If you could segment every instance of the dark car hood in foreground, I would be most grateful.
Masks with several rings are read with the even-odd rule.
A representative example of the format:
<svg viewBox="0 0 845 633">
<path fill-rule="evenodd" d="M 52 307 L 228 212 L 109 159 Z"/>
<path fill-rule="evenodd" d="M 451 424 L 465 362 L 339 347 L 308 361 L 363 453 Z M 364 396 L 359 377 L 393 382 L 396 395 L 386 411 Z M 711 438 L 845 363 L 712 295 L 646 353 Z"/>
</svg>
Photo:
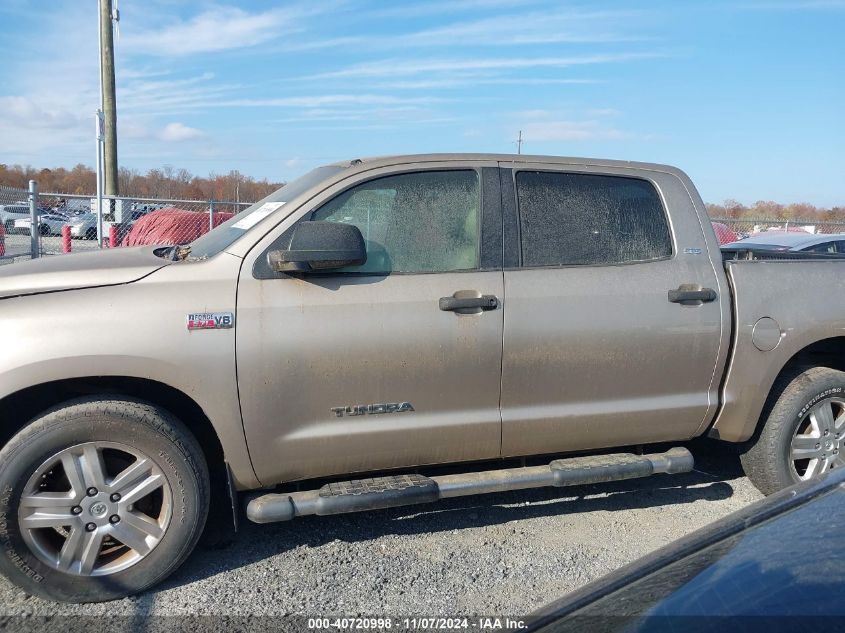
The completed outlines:
<svg viewBox="0 0 845 633">
<path fill-rule="evenodd" d="M 148 247 L 107 249 L 66 255 L 48 256 L 33 260 L 0 266 L 0 298 L 109 285 L 127 284 L 142 278 L 170 263 L 154 254 L 155 247 Z"/>
<path fill-rule="evenodd" d="M 532 619 L 532 631 L 683 631 L 687 633 L 723 630 L 767 631 L 794 630 L 844 630 L 845 607 L 845 467 L 816 481 L 800 484 L 720 520 L 546 607 Z"/>
</svg>

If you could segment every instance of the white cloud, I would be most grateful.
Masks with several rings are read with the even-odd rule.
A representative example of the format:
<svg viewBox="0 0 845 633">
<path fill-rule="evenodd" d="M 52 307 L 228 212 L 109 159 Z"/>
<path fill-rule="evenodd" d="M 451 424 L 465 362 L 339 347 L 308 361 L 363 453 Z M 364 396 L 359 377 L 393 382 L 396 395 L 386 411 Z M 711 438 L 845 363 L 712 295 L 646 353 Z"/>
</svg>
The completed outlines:
<svg viewBox="0 0 845 633">
<path fill-rule="evenodd" d="M 291 12 L 278 9 L 252 14 L 235 7 L 216 7 L 197 15 L 186 21 L 179 21 L 167 26 L 136 32 L 126 31 L 119 45 L 136 53 L 162 56 L 194 54 L 255 46 L 275 38 L 291 29 Z"/>
<path fill-rule="evenodd" d="M 611 108 L 594 108 L 581 112 L 563 113 L 551 110 L 535 109 L 515 113 L 512 117 L 513 123 L 508 129 L 515 126 L 523 131 L 523 138 L 527 142 L 584 141 L 619 140 L 634 138 L 632 134 L 625 132 L 610 124 L 603 119 L 620 117 L 623 113 Z"/>
<path fill-rule="evenodd" d="M 642 12 L 625 10 L 603 11 L 591 11 L 569 10 L 561 7 L 530 13 L 520 7 L 519 13 L 457 22 L 438 27 L 409 32 L 393 29 L 376 37 L 366 37 L 351 35 L 313 39 L 310 32 L 307 41 L 291 41 L 287 39 L 280 45 L 280 49 L 286 51 L 300 51 L 352 46 L 357 50 L 405 50 L 411 47 L 440 47 L 495 46 L 576 43 L 608 43 L 641 41 L 646 38 L 625 33 Z"/>
<path fill-rule="evenodd" d="M 525 85 L 530 86 L 590 84 L 603 83 L 603 80 L 591 79 L 537 78 L 478 77 L 470 75 L 451 78 L 445 78 L 395 81 L 372 85 L 376 88 L 412 90 L 419 89 L 464 88 L 470 85 Z"/>
<path fill-rule="evenodd" d="M 813 10 L 836 10 L 845 9 L 845 0 L 787 0 L 781 1 L 776 0 L 765 2 L 752 2 L 739 8 L 766 10 L 781 10 L 790 11 Z"/>
<path fill-rule="evenodd" d="M 178 142 L 197 139 L 204 136 L 206 134 L 199 129 L 190 127 L 178 122 L 173 122 L 168 124 L 156 134 L 157 138 L 163 141 L 170 142 Z"/>
<path fill-rule="evenodd" d="M 601 43 L 627 41 L 639 39 L 608 30 L 608 24 L 619 23 L 623 17 L 628 21 L 637 12 L 627 11 L 583 11 L 559 10 L 528 13 L 522 11 L 518 14 L 501 15 L 479 20 L 461 22 L 404 35 L 396 36 L 403 46 L 448 46 L 528 44 L 565 43 Z"/>
<path fill-rule="evenodd" d="M 44 108 L 32 98 L 24 96 L 7 96 L 0 98 L 0 110 L 7 123 L 12 122 L 21 127 L 47 129 L 65 129 L 79 124 L 81 119 L 78 115 L 73 112 L 60 108 Z"/>
<path fill-rule="evenodd" d="M 328 95 L 319 95 L 273 98 L 238 99 L 207 104 L 224 107 L 293 107 L 316 108 L 326 106 L 351 105 L 412 105 L 428 103 L 439 101 L 439 99 L 425 97 L 417 98 L 405 98 L 388 95 L 366 94 L 330 94 Z"/>
<path fill-rule="evenodd" d="M 541 0 L 446 0 L 442 2 L 408 3 L 389 3 L 391 6 L 376 13 L 382 17 L 410 18 L 431 15 L 442 15 L 448 13 L 477 10 L 493 10 L 503 8 L 523 8 L 530 4 L 542 4 Z"/>
<path fill-rule="evenodd" d="M 561 141 L 612 140 L 617 140 L 629 137 L 625 133 L 612 127 L 608 127 L 596 120 L 574 121 L 540 121 L 528 123 L 522 127 L 523 137 L 526 142 Z"/>
<path fill-rule="evenodd" d="M 659 53 L 640 53 L 600 54 L 565 57 L 520 57 L 463 59 L 459 58 L 412 61 L 395 59 L 358 64 L 341 70 L 313 76 L 312 78 L 364 77 L 406 76 L 419 74 L 464 71 L 480 71 L 513 70 L 536 68 L 566 68 L 575 66 L 619 62 L 660 57 Z"/>
</svg>

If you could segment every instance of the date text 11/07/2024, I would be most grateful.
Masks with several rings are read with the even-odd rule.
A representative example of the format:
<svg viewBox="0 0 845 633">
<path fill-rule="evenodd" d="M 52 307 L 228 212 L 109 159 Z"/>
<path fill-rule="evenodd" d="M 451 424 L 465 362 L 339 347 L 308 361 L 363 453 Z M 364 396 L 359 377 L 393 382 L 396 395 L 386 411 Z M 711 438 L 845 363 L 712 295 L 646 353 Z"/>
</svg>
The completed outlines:
<svg viewBox="0 0 845 633">
<path fill-rule="evenodd" d="M 528 623 L 525 619 L 506 617 L 416 617 L 394 618 L 387 617 L 315 618 L 308 618 L 307 625 L 308 630 L 354 630 L 359 629 L 382 630 L 479 630 L 483 631 L 504 630 L 522 630 L 528 628 Z"/>
</svg>

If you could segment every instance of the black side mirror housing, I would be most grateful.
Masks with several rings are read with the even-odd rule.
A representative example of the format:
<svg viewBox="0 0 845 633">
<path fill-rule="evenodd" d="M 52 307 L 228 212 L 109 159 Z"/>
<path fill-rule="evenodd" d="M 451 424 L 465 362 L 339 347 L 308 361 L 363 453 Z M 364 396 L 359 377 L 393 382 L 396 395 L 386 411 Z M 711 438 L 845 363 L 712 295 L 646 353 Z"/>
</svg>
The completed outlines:
<svg viewBox="0 0 845 633">
<path fill-rule="evenodd" d="M 268 266 L 275 272 L 305 272 L 320 271 L 365 264 L 367 257 L 365 243 L 360 230 L 354 225 L 333 222 L 317 221 L 304 221 L 297 224 L 291 235 L 290 242 L 287 249 L 270 251 L 267 256 Z"/>
</svg>

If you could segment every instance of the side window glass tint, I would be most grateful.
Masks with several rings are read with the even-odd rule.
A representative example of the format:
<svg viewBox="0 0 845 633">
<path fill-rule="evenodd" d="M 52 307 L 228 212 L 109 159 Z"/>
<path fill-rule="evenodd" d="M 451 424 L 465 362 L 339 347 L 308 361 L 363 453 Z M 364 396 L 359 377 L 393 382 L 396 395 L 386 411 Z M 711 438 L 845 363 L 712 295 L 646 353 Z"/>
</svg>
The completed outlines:
<svg viewBox="0 0 845 633">
<path fill-rule="evenodd" d="M 802 250 L 817 253 L 832 254 L 836 253 L 836 247 L 834 242 L 825 242 Z"/>
<path fill-rule="evenodd" d="M 366 243 L 368 259 L 364 265 L 342 269 L 346 272 L 384 273 L 397 272 L 412 273 L 469 270 L 479 268 L 480 192 L 477 173 L 471 170 L 418 172 L 384 177 L 363 183 L 338 195 L 313 213 L 310 219 L 354 224 L 361 230 Z"/>
<path fill-rule="evenodd" d="M 523 261 L 523 266 L 595 265 L 654 260 L 669 257 L 672 252 L 670 232 L 661 201 L 653 185 L 645 180 L 625 177 L 538 171 L 521 171 L 516 178 Z"/>
</svg>

